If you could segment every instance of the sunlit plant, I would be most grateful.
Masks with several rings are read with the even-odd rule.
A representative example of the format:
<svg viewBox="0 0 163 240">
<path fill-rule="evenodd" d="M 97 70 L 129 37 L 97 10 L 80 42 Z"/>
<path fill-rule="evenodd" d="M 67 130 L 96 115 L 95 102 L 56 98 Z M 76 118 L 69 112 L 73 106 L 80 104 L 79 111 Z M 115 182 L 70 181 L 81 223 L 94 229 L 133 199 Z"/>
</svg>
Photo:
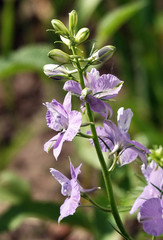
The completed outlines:
<svg viewBox="0 0 163 240">
<path fill-rule="evenodd" d="M 113 112 L 110 99 L 114 99 L 123 86 L 123 81 L 118 79 L 117 77 L 109 73 L 101 75 L 99 71 L 95 68 L 96 65 L 104 63 L 111 58 L 115 51 L 115 47 L 110 45 L 105 46 L 100 49 L 94 49 L 94 45 L 90 54 L 87 58 L 80 48 L 80 44 L 85 42 L 88 38 L 90 33 L 88 28 L 77 29 L 78 15 L 74 9 L 69 15 L 69 27 L 67 28 L 60 20 L 56 19 L 52 20 L 53 31 L 60 36 L 60 41 L 68 47 L 70 54 L 66 53 L 59 49 L 53 49 L 47 54 L 54 62 L 54 64 L 48 64 L 44 66 L 44 73 L 49 77 L 55 80 L 61 80 L 65 81 L 63 89 L 67 92 L 64 99 L 63 104 L 54 99 L 50 102 L 44 104 L 47 108 L 46 119 L 48 127 L 58 133 L 44 144 L 44 149 L 47 153 L 52 147 L 54 156 L 56 160 L 60 154 L 65 141 L 71 141 L 78 136 L 85 138 L 95 148 L 100 164 L 106 190 L 108 202 L 107 206 L 101 206 L 89 197 L 88 193 L 101 188 L 97 187 L 87 190 L 81 187 L 77 179 L 80 172 L 81 164 L 75 168 L 70 159 L 70 166 L 71 180 L 55 169 L 51 167 L 50 171 L 53 176 L 61 185 L 61 194 L 67 197 L 60 210 L 59 222 L 69 215 L 73 215 L 80 204 L 81 197 L 85 198 L 98 208 L 106 212 L 106 214 L 112 214 L 117 226 L 117 231 L 124 239 L 131 240 L 132 238 L 127 232 L 121 219 L 115 199 L 112 186 L 111 175 L 117 165 L 121 167 L 126 164 L 129 164 L 138 158 L 142 164 L 142 172 L 145 177 L 147 184 L 142 193 L 136 200 L 130 211 L 130 215 L 139 209 L 138 220 L 142 223 L 144 231 L 155 238 L 163 233 L 163 169 L 159 166 L 153 160 L 148 163 L 147 156 L 150 152 L 147 148 L 135 140 L 131 140 L 128 132 L 133 114 L 132 109 L 119 108 L 117 114 L 117 125 L 111 119 Z M 72 110 L 71 101 L 72 95 L 76 95 L 80 99 L 81 103 L 80 109 Z M 99 114 L 103 119 L 99 127 L 94 117 L 94 113 Z M 86 133 L 82 130 L 85 125 L 91 127 Z M 82 122 L 83 115 L 87 116 L 88 122 Z M 108 152 L 107 159 L 104 158 L 103 152 Z M 108 204 L 111 208 L 107 208 Z M 68 63 L 70 67 L 67 67 Z"/>
</svg>

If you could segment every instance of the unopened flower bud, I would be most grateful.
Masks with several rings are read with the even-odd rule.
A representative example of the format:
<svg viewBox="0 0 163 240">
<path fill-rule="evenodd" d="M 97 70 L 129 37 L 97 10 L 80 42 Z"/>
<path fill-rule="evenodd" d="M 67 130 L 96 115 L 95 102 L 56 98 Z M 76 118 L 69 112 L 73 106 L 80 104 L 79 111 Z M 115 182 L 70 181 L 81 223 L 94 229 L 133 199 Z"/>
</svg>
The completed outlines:
<svg viewBox="0 0 163 240">
<path fill-rule="evenodd" d="M 78 21 L 78 16 L 76 11 L 74 10 L 72 10 L 69 14 L 69 29 L 71 33 L 74 33 L 74 31 Z"/>
<path fill-rule="evenodd" d="M 85 41 L 89 36 L 90 32 L 88 28 L 81 28 L 77 33 L 75 37 L 75 41 L 78 45 L 79 44 Z"/>
<path fill-rule="evenodd" d="M 51 78 L 57 80 L 61 80 L 68 79 L 70 71 L 65 68 L 65 67 L 57 65 L 58 64 L 48 64 L 44 66 L 43 69 L 43 70 L 45 74 L 46 75 Z"/>
<path fill-rule="evenodd" d="M 92 56 L 88 59 L 92 61 L 92 64 L 98 64 L 102 62 L 104 62 L 111 58 L 114 53 L 116 49 L 115 47 L 111 45 L 106 45 L 108 46 L 105 46 L 100 49 L 92 55 Z"/>
<path fill-rule="evenodd" d="M 60 64 L 68 63 L 70 59 L 69 55 L 62 51 L 63 50 L 56 49 L 51 50 L 48 54 L 48 56 L 52 59 L 57 63 L 62 63 Z"/>
<path fill-rule="evenodd" d="M 61 35 L 66 36 L 64 35 L 68 36 L 69 34 L 69 32 L 65 25 L 59 20 L 57 19 L 53 19 L 51 22 L 52 25 L 55 31 Z"/>
</svg>

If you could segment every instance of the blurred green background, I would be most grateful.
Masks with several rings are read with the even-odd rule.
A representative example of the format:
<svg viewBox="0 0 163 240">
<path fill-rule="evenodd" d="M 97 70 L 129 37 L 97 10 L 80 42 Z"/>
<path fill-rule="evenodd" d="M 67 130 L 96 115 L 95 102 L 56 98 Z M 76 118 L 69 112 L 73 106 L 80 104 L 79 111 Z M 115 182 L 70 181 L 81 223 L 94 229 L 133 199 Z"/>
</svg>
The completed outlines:
<svg viewBox="0 0 163 240">
<path fill-rule="evenodd" d="M 91 32 L 89 39 L 82 47 L 88 54 L 91 48 L 92 40 L 97 48 L 110 44 L 116 46 L 117 51 L 111 59 L 102 66 L 98 66 L 100 73 L 112 73 L 125 82 L 123 88 L 118 96 L 117 101 L 112 103 L 113 110 L 117 111 L 119 107 L 131 108 L 134 113 L 130 130 L 131 138 L 140 142 L 150 148 L 154 145 L 163 145 L 163 13 L 163 1 L 145 0 L 138 1 L 126 0 L 36 0 L 1 0 L 0 5 L 0 127 L 0 239 L 24 239 L 65 239 L 70 240 L 82 233 L 84 237 L 78 239 L 108 239 L 108 235 L 113 239 L 119 240 L 118 235 L 114 235 L 111 227 L 108 222 L 108 217 L 98 211 L 90 212 L 86 219 L 82 211 L 64 221 L 73 226 L 77 225 L 87 230 L 86 232 L 66 225 L 62 228 L 53 222 L 57 220 L 59 212 L 57 201 L 62 202 L 59 187 L 49 174 L 49 167 L 54 167 L 69 175 L 66 156 L 71 155 L 76 165 L 82 160 L 86 160 L 83 165 L 83 176 L 81 180 L 86 187 L 97 185 L 101 179 L 98 173 L 98 166 L 90 145 L 83 142 L 83 148 L 79 139 L 73 143 L 66 143 L 58 163 L 54 161 L 51 151 L 48 155 L 43 151 L 43 145 L 54 133 L 47 129 L 45 118 L 45 110 L 41 102 L 50 101 L 54 98 L 62 102 L 64 94 L 62 90 L 63 83 L 53 81 L 44 76 L 42 69 L 43 65 L 51 62 L 47 56 L 48 51 L 54 48 L 62 48 L 65 52 L 67 49 L 59 43 L 54 45 L 54 41 L 60 40 L 53 32 L 45 31 L 51 27 L 51 19 L 56 18 L 68 24 L 68 14 L 73 9 L 77 10 L 79 17 L 78 27 L 89 27 Z M 127 195 L 135 185 L 135 175 L 132 171 L 136 168 L 135 164 L 131 168 L 127 166 L 122 169 L 117 169 L 113 177 L 116 194 L 119 199 Z M 140 226 L 136 224 L 132 218 L 135 231 L 130 229 L 132 235 L 137 239 L 147 239 L 140 230 Z M 35 217 L 48 220 L 48 222 L 37 222 L 35 218 L 30 218 L 25 225 L 19 225 L 27 217 Z M 100 231 L 96 233 L 97 226 L 100 226 L 101 218 L 104 223 Z M 103 201 L 103 195 L 98 194 L 98 201 Z M 90 173 L 84 175 L 84 170 Z M 112 118 L 116 119 L 116 112 Z M 26 237 L 21 235 L 25 231 Z M 125 226 L 129 228 L 129 223 Z M 130 220 L 131 228 L 133 228 Z"/>
</svg>

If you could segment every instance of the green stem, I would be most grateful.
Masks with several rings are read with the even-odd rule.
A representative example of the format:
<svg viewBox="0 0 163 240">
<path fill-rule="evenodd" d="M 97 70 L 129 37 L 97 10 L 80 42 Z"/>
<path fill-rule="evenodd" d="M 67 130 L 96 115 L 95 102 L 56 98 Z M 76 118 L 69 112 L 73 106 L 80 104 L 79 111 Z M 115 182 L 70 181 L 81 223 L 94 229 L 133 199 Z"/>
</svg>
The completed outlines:
<svg viewBox="0 0 163 240">
<path fill-rule="evenodd" d="M 84 193 L 83 192 L 81 196 L 87 200 L 91 203 L 96 207 L 101 210 L 107 212 L 111 212 L 111 209 L 107 208 L 106 208 L 102 206 L 97 203 L 86 194 Z"/>
<path fill-rule="evenodd" d="M 113 171 L 116 165 L 117 161 L 117 156 L 115 154 L 114 159 L 114 160 L 111 166 L 110 166 L 108 171 L 111 172 Z"/>
<path fill-rule="evenodd" d="M 93 136 L 85 134 L 81 132 L 79 132 L 77 136 L 90 139 L 94 137 Z"/>
<path fill-rule="evenodd" d="M 156 237 L 154 236 L 152 236 L 152 240 L 156 240 Z"/>
<path fill-rule="evenodd" d="M 102 171 L 103 176 L 106 188 L 108 198 L 110 202 L 111 208 L 112 213 L 116 223 L 119 229 L 124 236 L 127 240 L 132 240 L 132 239 L 128 234 L 125 229 L 121 220 L 117 207 L 114 197 L 111 181 L 110 174 L 108 171 L 106 163 L 102 153 L 101 148 L 98 139 L 95 126 L 96 125 L 92 124 L 90 126 L 93 138 L 93 140 L 97 155 L 101 165 Z M 83 76 L 83 71 L 80 66 L 78 59 L 75 59 L 77 69 L 78 69 L 80 84 L 82 89 L 86 88 L 85 87 Z M 86 106 L 88 117 L 90 122 L 94 123 L 94 119 L 92 113 L 92 112 L 88 103 L 84 103 L 86 104 Z M 76 54 L 77 56 L 75 47 L 72 46 L 72 51 L 75 56 Z"/>
</svg>

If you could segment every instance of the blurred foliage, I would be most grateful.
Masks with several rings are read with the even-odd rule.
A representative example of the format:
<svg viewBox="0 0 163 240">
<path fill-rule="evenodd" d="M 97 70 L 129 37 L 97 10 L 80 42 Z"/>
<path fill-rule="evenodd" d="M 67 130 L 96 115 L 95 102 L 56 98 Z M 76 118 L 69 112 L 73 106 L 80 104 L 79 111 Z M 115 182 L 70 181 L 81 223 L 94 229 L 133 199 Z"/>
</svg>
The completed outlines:
<svg viewBox="0 0 163 240">
<path fill-rule="evenodd" d="M 54 203 L 39 202 L 32 200 L 30 188 L 27 182 L 19 177 L 15 174 L 7 170 L 7 166 L 21 149 L 31 140 L 33 136 L 37 135 L 39 130 L 29 119 L 24 125 L 15 124 L 16 120 L 16 112 L 14 112 L 14 96 L 12 96 L 12 78 L 20 73 L 33 72 L 39 75 L 43 89 L 46 89 L 48 80 L 42 73 L 42 68 L 44 64 L 50 62 L 46 55 L 52 47 L 52 41 L 59 40 L 50 32 L 46 32 L 46 29 L 51 28 L 50 24 L 51 18 L 58 18 L 67 24 L 68 14 L 72 9 L 76 9 L 79 15 L 79 26 L 89 27 L 91 31 L 91 37 L 97 41 L 95 46 L 99 47 L 105 44 L 111 44 L 117 47 L 117 52 L 113 58 L 102 67 L 100 69 L 102 73 L 110 72 L 116 75 L 125 82 L 122 92 L 116 104 L 112 103 L 114 111 L 121 106 L 132 108 L 134 116 L 131 126 L 131 135 L 138 139 L 142 139 L 142 143 L 150 147 L 154 144 L 158 145 L 163 144 L 163 127 L 162 123 L 163 115 L 163 83 L 162 79 L 163 73 L 163 47 L 162 43 L 163 39 L 163 30 L 162 1 L 156 1 L 150 0 L 146 1 L 116 0 L 107 1 L 97 0 L 82 0 L 70 1 L 40 0 L 36 1 L 28 0 L 5 0 L 0 3 L 1 28 L 0 33 L 0 48 L 1 52 L 0 61 L 0 86 L 5 95 L 9 94 L 10 104 L 5 100 L 5 104 L 0 110 L 0 117 L 5 113 L 11 116 L 14 127 L 14 133 L 9 142 L 5 140 L 5 136 L 0 138 L 0 169 L 3 169 L 0 174 L 0 202 L 6 201 L 11 206 L 0 216 L 0 231 L 5 231 L 11 229 L 15 229 L 26 217 L 33 216 L 56 221 L 59 213 L 59 205 Z M 80 213 L 75 214 L 74 216 L 66 219 L 69 224 L 76 224 L 92 230 L 98 239 L 108 239 L 109 236 L 114 239 L 112 227 L 108 227 L 108 223 L 109 219 L 102 213 L 94 210 L 94 226 L 90 223 L 90 219 L 86 218 Z M 114 184 L 114 188 L 117 195 L 117 199 L 127 198 L 131 189 L 137 182 L 132 169 L 127 166 L 121 169 L 117 168 L 113 176 Z M 75 143 L 78 152 L 78 156 L 95 168 L 99 167 L 94 150 L 87 141 L 82 139 L 83 145 L 81 145 L 80 138 L 76 138 Z M 88 40 L 88 44 L 82 47 L 86 52 L 90 52 L 90 43 Z M 97 233 L 96 229 L 102 221 L 102 230 Z M 128 206 L 133 202 L 130 198 L 124 205 Z M 141 239 L 145 237 L 140 232 L 137 238 Z M 60 47 L 65 50 L 61 45 L 57 44 L 53 47 Z M 99 201 L 104 198 L 105 193 L 103 193 Z M 0 128 L 4 127 L 0 121 Z M 120 206 L 124 204 L 119 202 Z"/>
<path fill-rule="evenodd" d="M 149 162 L 151 162 L 153 160 L 159 165 L 163 168 L 163 146 L 159 145 L 161 146 L 157 146 L 155 145 L 152 150 L 151 148 L 150 151 L 151 153 L 148 158 Z"/>
</svg>

